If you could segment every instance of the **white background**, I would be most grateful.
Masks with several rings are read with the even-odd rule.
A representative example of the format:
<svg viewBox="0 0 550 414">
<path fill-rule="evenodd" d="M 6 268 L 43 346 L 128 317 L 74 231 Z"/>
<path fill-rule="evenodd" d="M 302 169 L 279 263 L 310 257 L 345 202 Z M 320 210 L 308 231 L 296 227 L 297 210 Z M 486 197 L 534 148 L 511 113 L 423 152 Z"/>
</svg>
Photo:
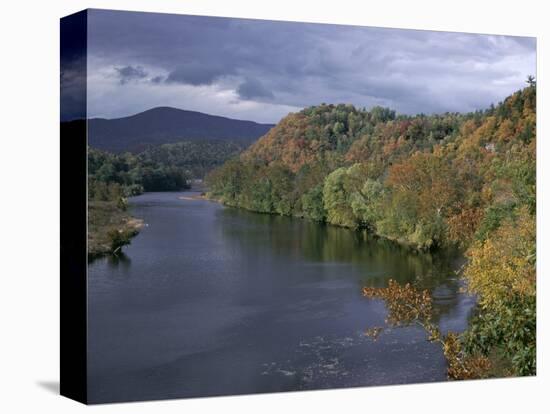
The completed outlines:
<svg viewBox="0 0 550 414">
<path fill-rule="evenodd" d="M 549 296 L 547 278 L 548 218 L 542 207 L 548 205 L 548 147 L 549 91 L 547 82 L 550 37 L 547 11 L 543 9 L 545 2 L 527 1 L 434 0 L 353 1 L 343 0 L 319 1 L 171 0 L 118 0 L 104 1 L 56 0 L 33 2 L 26 0 L 2 1 L 0 48 L 0 304 L 0 413 L 80 412 L 86 409 L 101 413 L 223 412 L 312 412 L 358 411 L 463 413 L 478 412 L 519 413 L 547 412 L 550 389 L 548 358 L 548 326 Z M 531 378 L 366 388 L 335 391 L 308 392 L 108 405 L 89 408 L 57 395 L 59 352 L 59 143 L 58 133 L 59 105 L 59 17 L 88 7 L 302 21 L 537 36 L 538 40 L 538 266 L 538 377 Z"/>
</svg>

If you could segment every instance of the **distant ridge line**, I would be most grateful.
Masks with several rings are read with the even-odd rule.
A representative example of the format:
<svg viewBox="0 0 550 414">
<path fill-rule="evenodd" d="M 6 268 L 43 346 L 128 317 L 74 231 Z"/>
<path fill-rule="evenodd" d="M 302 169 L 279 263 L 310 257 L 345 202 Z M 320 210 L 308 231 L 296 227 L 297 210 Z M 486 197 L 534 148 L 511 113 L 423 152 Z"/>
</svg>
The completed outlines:
<svg viewBox="0 0 550 414">
<path fill-rule="evenodd" d="M 96 148 L 113 152 L 138 152 L 148 147 L 186 140 L 237 140 L 249 144 L 266 134 L 274 125 L 258 123 L 253 121 L 236 119 L 166 106 L 158 106 L 133 115 L 117 118 L 89 118 L 88 123 L 88 139 L 89 145 Z"/>
</svg>

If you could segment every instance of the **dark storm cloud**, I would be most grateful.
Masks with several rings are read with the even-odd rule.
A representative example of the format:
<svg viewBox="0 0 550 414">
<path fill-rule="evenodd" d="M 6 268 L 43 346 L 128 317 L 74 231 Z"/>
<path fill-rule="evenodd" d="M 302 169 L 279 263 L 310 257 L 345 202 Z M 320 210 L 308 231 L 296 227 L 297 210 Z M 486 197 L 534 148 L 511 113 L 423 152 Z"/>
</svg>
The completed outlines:
<svg viewBox="0 0 550 414">
<path fill-rule="evenodd" d="M 208 62 L 190 62 L 177 67 L 172 71 L 171 71 L 166 79 L 168 83 L 172 82 L 188 84 L 197 86 L 200 85 L 209 85 L 222 76 L 229 74 L 228 70 L 222 66 L 208 66 Z"/>
<path fill-rule="evenodd" d="M 132 66 L 128 65 L 120 68 L 116 67 L 115 69 L 120 79 L 120 83 L 125 84 L 133 80 L 138 80 L 146 78 L 149 74 L 140 66 Z"/>
<path fill-rule="evenodd" d="M 164 81 L 164 77 L 162 76 L 156 76 L 151 79 L 151 83 L 158 84 Z"/>
<path fill-rule="evenodd" d="M 272 92 L 265 88 L 265 86 L 259 81 L 255 79 L 248 79 L 237 88 L 237 93 L 242 99 L 249 100 L 257 98 L 265 98 L 272 99 L 274 96 Z"/>
<path fill-rule="evenodd" d="M 403 113 L 467 111 L 486 107 L 522 87 L 528 74 L 535 74 L 535 39 L 530 38 L 331 25 L 122 12 L 91 10 L 89 20 L 89 49 L 93 68 L 98 72 L 105 68 L 135 68 L 140 66 L 147 75 L 133 80 L 148 80 L 148 91 L 135 89 L 142 85 L 134 82 L 111 92 L 116 98 L 117 108 L 102 105 L 98 98 L 107 96 L 101 88 L 108 88 L 103 82 L 91 83 L 91 89 L 98 88 L 97 101 L 92 98 L 90 108 L 117 113 L 130 113 L 138 108 L 136 102 L 138 95 L 143 109 L 165 99 L 188 109 L 209 108 L 208 100 L 226 115 L 245 108 L 258 119 L 273 121 L 289 108 L 297 108 L 322 103 L 351 103 L 358 106 L 386 105 Z M 203 87 L 194 94 L 175 90 L 181 86 Z M 232 91 L 232 97 L 227 97 L 222 91 Z M 250 103 L 258 103 L 255 113 Z M 222 99 L 227 99 L 228 105 L 222 105 Z M 229 105 L 241 102 L 248 105 Z"/>
</svg>

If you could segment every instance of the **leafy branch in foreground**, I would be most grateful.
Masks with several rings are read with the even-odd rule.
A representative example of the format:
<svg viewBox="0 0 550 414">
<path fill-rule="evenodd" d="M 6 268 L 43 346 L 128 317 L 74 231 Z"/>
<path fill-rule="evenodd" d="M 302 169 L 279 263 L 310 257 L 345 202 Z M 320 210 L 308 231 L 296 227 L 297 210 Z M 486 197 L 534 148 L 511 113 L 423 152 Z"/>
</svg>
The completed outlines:
<svg viewBox="0 0 550 414">
<path fill-rule="evenodd" d="M 427 332 L 429 341 L 439 343 L 448 362 L 448 378 L 455 379 L 487 378 L 491 364 L 490 359 L 480 353 L 470 354 L 466 353 L 461 343 L 459 335 L 453 332 L 443 335 L 433 320 L 433 300 L 428 290 L 418 290 L 410 284 L 401 285 L 394 280 L 390 280 L 387 288 L 381 288 L 363 287 L 363 293 L 365 297 L 384 300 L 388 311 L 386 323 L 391 326 L 404 326 L 417 325 L 421 327 Z M 366 335 L 376 339 L 384 329 L 378 326 L 367 330 Z"/>
</svg>

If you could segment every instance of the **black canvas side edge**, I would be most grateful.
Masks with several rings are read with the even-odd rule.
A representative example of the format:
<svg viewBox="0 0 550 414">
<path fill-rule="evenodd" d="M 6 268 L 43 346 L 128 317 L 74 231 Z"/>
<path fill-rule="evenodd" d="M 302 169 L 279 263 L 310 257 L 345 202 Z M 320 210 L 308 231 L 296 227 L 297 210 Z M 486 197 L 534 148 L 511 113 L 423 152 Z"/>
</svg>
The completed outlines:
<svg viewBox="0 0 550 414">
<path fill-rule="evenodd" d="M 60 394 L 83 403 L 87 403 L 87 124 L 86 120 L 87 32 L 87 11 L 82 11 L 75 14 L 62 18 L 60 22 L 60 122 L 60 296 Z"/>
</svg>

